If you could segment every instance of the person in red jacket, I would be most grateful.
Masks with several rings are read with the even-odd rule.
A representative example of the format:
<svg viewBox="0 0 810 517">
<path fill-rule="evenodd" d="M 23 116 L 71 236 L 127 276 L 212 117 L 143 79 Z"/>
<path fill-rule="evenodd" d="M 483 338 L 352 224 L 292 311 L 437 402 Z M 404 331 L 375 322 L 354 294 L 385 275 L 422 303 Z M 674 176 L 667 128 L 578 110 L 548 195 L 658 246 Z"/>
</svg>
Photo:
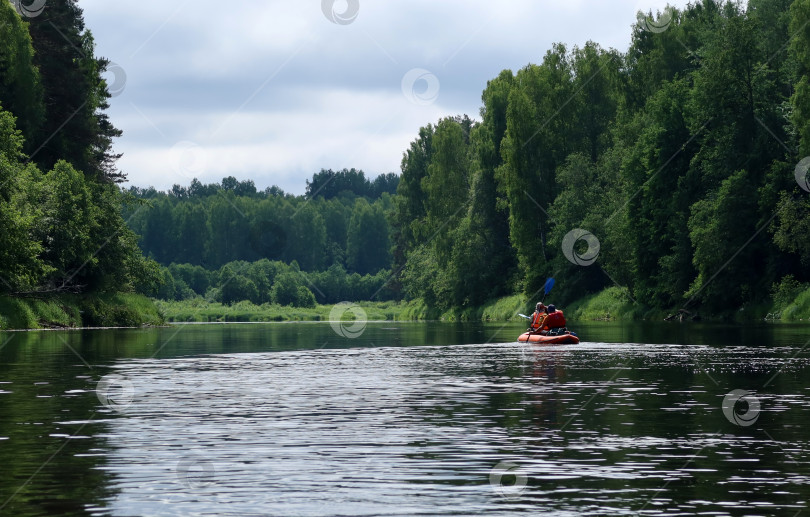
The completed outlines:
<svg viewBox="0 0 810 517">
<path fill-rule="evenodd" d="M 543 320 L 544 320 L 547 314 L 545 305 L 541 302 L 536 304 L 536 311 L 532 314 L 531 321 L 529 331 L 536 332 L 540 330 L 543 324 Z"/>
<path fill-rule="evenodd" d="M 556 309 L 555 305 L 549 305 L 546 309 L 548 313 L 542 322 L 541 330 L 546 332 L 553 329 L 558 328 L 566 327 L 567 322 L 562 311 Z"/>
</svg>

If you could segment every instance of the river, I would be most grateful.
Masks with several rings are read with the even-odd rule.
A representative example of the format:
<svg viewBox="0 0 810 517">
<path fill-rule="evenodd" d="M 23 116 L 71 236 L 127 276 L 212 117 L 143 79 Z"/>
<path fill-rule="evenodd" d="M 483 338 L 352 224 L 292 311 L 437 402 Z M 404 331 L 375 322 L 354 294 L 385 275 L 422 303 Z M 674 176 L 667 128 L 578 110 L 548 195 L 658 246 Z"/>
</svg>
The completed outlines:
<svg viewBox="0 0 810 517">
<path fill-rule="evenodd" d="M 305 515 L 510 515 L 548 513 L 559 515 L 798 515 L 810 500 L 810 325 L 759 325 L 748 327 L 715 324 L 593 323 L 574 325 L 584 343 L 564 346 L 525 345 L 514 342 L 524 324 L 476 323 L 472 324 L 383 322 L 340 326 L 321 323 L 186 325 L 149 329 L 0 333 L 0 515 Z"/>
</svg>

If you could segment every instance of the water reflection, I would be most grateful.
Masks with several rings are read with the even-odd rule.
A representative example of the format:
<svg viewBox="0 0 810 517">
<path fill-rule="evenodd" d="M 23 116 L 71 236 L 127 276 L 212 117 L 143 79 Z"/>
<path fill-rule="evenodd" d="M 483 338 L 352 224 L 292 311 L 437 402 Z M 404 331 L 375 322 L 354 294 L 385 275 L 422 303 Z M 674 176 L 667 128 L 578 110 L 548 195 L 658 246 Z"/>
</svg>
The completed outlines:
<svg viewBox="0 0 810 517">
<path fill-rule="evenodd" d="M 19 334 L 0 349 L 0 458 L 4 466 L 0 479 L 1 515 L 82 514 L 272 514 L 276 515 L 517 513 L 552 510 L 559 514 L 794 513 L 810 498 L 810 446 L 804 427 L 810 403 L 807 394 L 810 355 L 804 347 L 809 334 L 802 326 L 763 326 L 746 329 L 722 326 L 580 324 L 576 329 L 587 341 L 581 345 L 547 347 L 514 343 L 522 324 L 370 324 L 360 339 L 345 339 L 325 324 L 221 325 L 123 331 Z M 723 400 L 736 389 L 748 392 L 760 402 L 755 423 L 741 426 L 723 412 Z M 132 383 L 131 401 L 124 405 L 121 391 L 99 398 L 97 383 L 111 374 Z"/>
</svg>

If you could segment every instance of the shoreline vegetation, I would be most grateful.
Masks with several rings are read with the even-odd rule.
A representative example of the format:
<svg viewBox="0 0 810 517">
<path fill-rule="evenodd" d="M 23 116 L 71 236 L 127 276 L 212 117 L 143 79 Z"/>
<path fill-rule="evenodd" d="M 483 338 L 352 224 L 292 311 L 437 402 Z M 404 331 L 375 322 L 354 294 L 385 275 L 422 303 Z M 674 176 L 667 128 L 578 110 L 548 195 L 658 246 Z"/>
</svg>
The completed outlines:
<svg viewBox="0 0 810 517">
<path fill-rule="evenodd" d="M 154 302 L 145 296 L 131 293 L 113 293 L 88 295 L 65 294 L 50 296 L 24 298 L 7 296 L 0 296 L 0 330 L 73 329 L 92 327 L 128 327 L 157 326 L 165 324 L 166 320 Z"/>
<path fill-rule="evenodd" d="M 206 301 L 202 298 L 180 301 L 154 300 L 139 294 L 116 293 L 107 295 L 86 296 L 80 295 L 60 295 L 47 298 L 28 298 L 0 297 L 0 330 L 73 329 L 93 327 L 129 327 L 160 326 L 169 323 L 318 321 L 329 321 L 336 306 L 319 304 L 311 308 L 286 306 L 268 303 L 258 305 L 246 300 L 230 305 Z M 360 302 L 351 305 L 362 308 L 368 321 L 520 321 L 516 313 L 529 311 L 534 302 L 520 294 L 495 299 L 477 308 L 455 308 L 444 312 L 430 308 L 421 300 L 408 301 Z M 626 288 L 610 287 L 596 294 L 586 296 L 562 308 L 569 321 L 662 321 L 677 311 L 661 311 L 634 302 Z M 793 297 L 776 294 L 772 303 L 746 306 L 721 314 L 702 314 L 695 312 L 682 320 L 724 321 L 743 322 L 762 320 L 776 322 L 810 322 L 810 288 L 792 293 Z M 339 311 L 343 318 L 352 317 L 352 311 Z"/>
<path fill-rule="evenodd" d="M 240 322 L 283 321 L 329 321 L 334 305 L 317 305 L 314 309 L 267 304 L 257 305 L 247 301 L 227 305 L 196 299 L 183 301 L 155 301 L 168 322 Z M 536 302 L 528 300 L 524 295 L 513 295 L 492 300 L 482 306 L 473 308 L 455 308 L 444 312 L 428 307 L 422 300 L 377 302 L 359 302 L 355 304 L 364 310 L 368 321 L 403 321 L 426 320 L 457 321 L 518 321 L 522 319 L 517 314 L 531 312 L 531 307 Z M 632 300 L 626 288 L 610 287 L 596 294 L 586 296 L 562 308 L 569 321 L 661 321 L 677 311 L 663 311 L 638 304 Z M 798 293 L 794 298 L 783 302 L 747 306 L 721 314 L 704 314 L 693 312 L 698 318 L 685 317 L 684 321 L 696 320 L 745 322 L 759 320 L 793 322 L 810 322 L 810 288 Z"/>
</svg>

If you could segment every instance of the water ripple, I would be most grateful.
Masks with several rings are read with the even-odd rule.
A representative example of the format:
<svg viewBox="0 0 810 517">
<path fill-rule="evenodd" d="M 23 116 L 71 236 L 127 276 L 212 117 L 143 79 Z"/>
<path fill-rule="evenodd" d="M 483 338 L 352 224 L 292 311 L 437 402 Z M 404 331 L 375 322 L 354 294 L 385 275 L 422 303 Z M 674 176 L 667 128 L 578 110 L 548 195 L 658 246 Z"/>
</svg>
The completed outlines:
<svg viewBox="0 0 810 517">
<path fill-rule="evenodd" d="M 106 468 L 114 477 L 118 496 L 110 503 L 114 513 L 221 515 L 395 515 L 508 514 L 541 508 L 563 515 L 673 514 L 699 512 L 726 515 L 743 508 L 776 511 L 797 508 L 810 494 L 810 449 L 802 427 L 810 402 L 794 374 L 808 371 L 808 359 L 789 347 L 775 350 L 660 345 L 587 343 L 582 346 L 541 349 L 511 344 L 405 348 L 374 348 L 223 355 L 157 360 L 126 360 L 115 365 L 116 372 L 132 381 L 136 393 L 131 404 L 119 413 L 101 408 L 108 430 L 105 436 L 111 447 Z M 727 392 L 739 387 L 756 391 L 762 406 L 757 425 L 745 428 L 726 420 L 720 406 Z M 525 486 L 492 483 L 494 467 L 509 465 L 499 479 L 525 480 Z M 762 386 L 778 370 L 783 374 L 767 388 Z M 728 487 L 719 499 L 715 487 Z"/>
</svg>

